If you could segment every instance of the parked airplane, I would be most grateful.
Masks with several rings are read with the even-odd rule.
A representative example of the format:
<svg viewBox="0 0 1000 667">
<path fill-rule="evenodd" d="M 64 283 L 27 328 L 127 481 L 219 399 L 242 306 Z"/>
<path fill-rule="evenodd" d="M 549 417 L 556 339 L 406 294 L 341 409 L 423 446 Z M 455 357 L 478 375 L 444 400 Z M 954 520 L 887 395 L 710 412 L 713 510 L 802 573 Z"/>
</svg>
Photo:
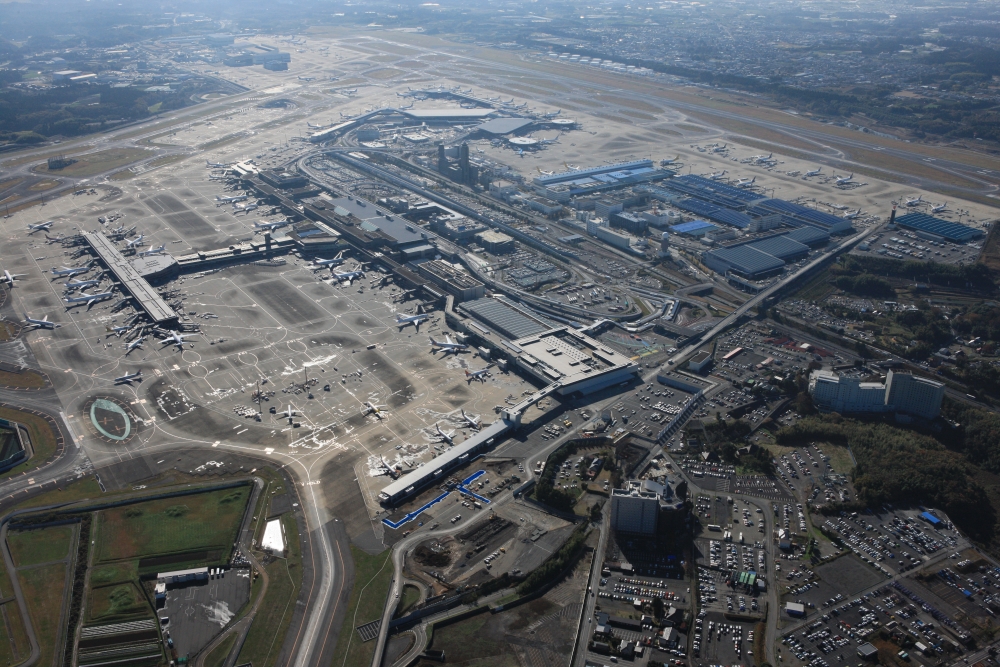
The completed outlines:
<svg viewBox="0 0 1000 667">
<path fill-rule="evenodd" d="M 51 228 L 55 221 L 47 221 L 47 222 L 35 224 L 28 224 L 29 234 L 32 234 L 37 231 L 47 231 Z"/>
<path fill-rule="evenodd" d="M 463 408 L 461 411 L 462 419 L 472 428 L 476 430 L 480 430 L 482 425 L 481 419 L 476 419 L 465 414 Z"/>
<path fill-rule="evenodd" d="M 364 414 L 366 415 L 371 414 L 375 415 L 380 421 L 383 419 L 383 408 L 386 406 L 381 406 L 374 404 L 370 401 L 366 401 L 365 404 Z"/>
<path fill-rule="evenodd" d="M 467 383 L 471 383 L 472 380 L 478 380 L 485 383 L 485 380 L 488 374 L 488 368 L 484 368 L 482 369 L 470 372 L 469 370 L 465 370 L 465 374 L 467 381 Z"/>
<path fill-rule="evenodd" d="M 845 219 L 852 220 L 858 218 L 861 214 L 862 210 L 860 208 L 855 211 L 846 213 L 844 216 Z"/>
<path fill-rule="evenodd" d="M 560 115 L 561 111 L 561 109 L 554 112 L 547 113 L 543 114 L 544 119 L 545 118 L 554 118 L 559 115 Z"/>
<path fill-rule="evenodd" d="M 411 316 L 407 316 L 397 313 L 395 319 L 396 323 L 401 329 L 407 325 L 413 324 L 418 331 L 420 324 L 430 318 L 430 314 L 419 312 L 416 314 Z"/>
<path fill-rule="evenodd" d="M 453 436 L 445 433 L 441 430 L 439 425 L 436 422 L 435 426 L 437 433 L 441 440 L 445 442 L 449 445 L 453 445 L 454 443 Z"/>
<path fill-rule="evenodd" d="M 60 277 L 65 276 L 71 277 L 83 273 L 89 272 L 91 268 L 90 266 L 80 267 L 74 267 L 72 268 L 63 266 L 58 269 L 54 268 L 51 270 L 52 274 Z"/>
<path fill-rule="evenodd" d="M 821 175 L 822 169 L 823 168 L 817 168 L 817 169 L 810 171 L 807 172 L 803 175 L 806 177 L 811 177 Z"/>
<path fill-rule="evenodd" d="M 363 271 L 357 270 L 358 271 L 353 271 L 341 273 L 334 271 L 333 274 L 334 279 L 340 282 L 347 281 L 349 287 L 355 279 L 364 277 Z"/>
<path fill-rule="evenodd" d="M 234 203 L 233 210 L 234 215 L 239 212 L 245 212 L 247 213 L 258 208 L 258 204 L 254 203 L 250 203 L 244 206 L 239 206 Z"/>
<path fill-rule="evenodd" d="M 159 341 L 162 344 L 169 344 L 176 345 L 178 349 L 182 349 L 186 338 L 197 334 L 193 333 L 187 334 L 181 334 L 175 331 L 171 331 L 168 337 Z"/>
<path fill-rule="evenodd" d="M 742 188 L 748 188 L 752 186 L 755 182 L 756 176 L 750 179 L 739 179 L 736 184 L 737 187 Z"/>
<path fill-rule="evenodd" d="M 133 248 L 138 245 L 142 243 L 144 239 L 144 234 L 141 234 L 134 239 L 126 241 L 126 248 Z"/>
<path fill-rule="evenodd" d="M 680 158 L 679 154 L 671 159 L 664 159 L 660 161 L 660 166 L 668 166 L 673 164 L 677 162 Z"/>
<path fill-rule="evenodd" d="M 109 291 L 90 295 L 84 292 L 75 297 L 68 297 L 64 298 L 64 301 L 69 304 L 84 303 L 89 307 L 95 303 L 112 297 L 114 293 Z"/>
<path fill-rule="evenodd" d="M 62 242 L 67 237 L 60 235 L 55 237 L 51 237 L 46 234 L 45 236 L 47 244 L 57 243 L 58 242 Z"/>
<path fill-rule="evenodd" d="M 708 178 L 711 180 L 718 180 L 724 177 L 727 172 L 728 171 L 724 170 L 721 172 L 711 173 Z"/>
<path fill-rule="evenodd" d="M 397 109 L 402 110 L 408 110 L 413 108 L 414 104 L 412 101 L 411 103 L 405 106 L 401 106 Z"/>
<path fill-rule="evenodd" d="M 258 223 L 254 223 L 254 230 L 262 230 L 273 231 L 289 224 L 290 224 L 288 220 L 279 221 Z"/>
<path fill-rule="evenodd" d="M 145 336 L 141 336 L 128 343 L 126 347 L 126 356 L 133 350 L 137 348 L 141 349 L 142 345 L 145 340 Z"/>
<path fill-rule="evenodd" d="M 906 207 L 914 207 L 919 205 L 923 203 L 922 200 L 922 195 L 921 195 L 914 199 L 906 199 Z"/>
<path fill-rule="evenodd" d="M 23 276 L 28 274 L 12 274 L 7 270 L 3 270 L 3 280 L 7 283 L 9 287 L 13 287 L 16 279 Z"/>
<path fill-rule="evenodd" d="M 206 160 L 206 168 L 227 168 L 231 165 L 219 163 L 214 163 Z"/>
<path fill-rule="evenodd" d="M 311 123 L 312 122 L 307 122 L 307 126 L 310 128 L 315 129 L 321 129 L 325 126 Z"/>
<path fill-rule="evenodd" d="M 446 340 L 443 342 L 436 341 L 432 336 L 429 338 L 431 346 L 442 350 L 446 353 L 453 352 L 457 353 L 463 351 L 468 350 L 468 345 L 451 341 L 450 336 L 446 334 Z M 432 350 L 432 352 L 437 350 Z"/>
<path fill-rule="evenodd" d="M 62 325 L 54 322 L 50 322 L 47 315 L 41 320 L 31 318 L 25 314 L 25 318 L 24 323 L 29 326 L 33 326 L 37 328 L 46 329 L 54 329 L 62 326 Z"/>
<path fill-rule="evenodd" d="M 947 202 L 937 206 L 932 207 L 931 212 L 934 213 L 939 213 L 944 211 L 947 210 Z"/>
<path fill-rule="evenodd" d="M 755 163 L 768 162 L 772 160 L 773 156 L 773 152 L 765 156 L 763 155 L 753 156 L 752 159 Z"/>
<path fill-rule="evenodd" d="M 317 258 L 313 260 L 313 264 L 309 267 L 315 270 L 327 267 L 337 266 L 345 261 L 346 261 L 343 257 L 345 251 L 340 251 L 334 258 L 330 259 Z"/>
<path fill-rule="evenodd" d="M 845 185 L 853 180 L 853 172 L 847 177 L 836 178 L 836 185 Z"/>
<path fill-rule="evenodd" d="M 229 203 L 233 203 L 243 201 L 249 198 L 247 194 L 225 197 L 216 196 L 215 199 L 219 206 Z"/>
<path fill-rule="evenodd" d="M 290 405 L 285 409 L 287 410 L 277 413 L 286 418 L 291 422 L 294 416 L 302 414 L 296 410 Z"/>
<path fill-rule="evenodd" d="M 717 153 L 725 152 L 725 151 L 729 149 L 727 148 L 728 144 L 724 144 L 722 147 L 717 146 L 712 149 L 712 152 Z"/>
<path fill-rule="evenodd" d="M 101 278 L 91 280 L 79 281 L 71 279 L 65 283 L 66 291 L 71 291 L 79 289 L 84 289 L 98 285 L 102 282 Z"/>
<path fill-rule="evenodd" d="M 142 373 L 141 369 L 134 373 L 128 374 L 115 378 L 114 383 L 117 384 L 121 384 L 126 383 L 130 384 L 134 380 L 142 380 Z"/>
<path fill-rule="evenodd" d="M 113 334 L 120 337 L 120 336 L 129 331 L 132 328 L 128 326 L 124 326 L 112 327 L 106 326 L 106 330 L 109 334 Z"/>
<path fill-rule="evenodd" d="M 152 246 L 148 249 L 144 251 L 138 253 L 139 257 L 144 257 L 153 255 L 157 255 L 165 253 L 165 245 L 160 244 L 162 245 L 156 248 Z"/>
</svg>

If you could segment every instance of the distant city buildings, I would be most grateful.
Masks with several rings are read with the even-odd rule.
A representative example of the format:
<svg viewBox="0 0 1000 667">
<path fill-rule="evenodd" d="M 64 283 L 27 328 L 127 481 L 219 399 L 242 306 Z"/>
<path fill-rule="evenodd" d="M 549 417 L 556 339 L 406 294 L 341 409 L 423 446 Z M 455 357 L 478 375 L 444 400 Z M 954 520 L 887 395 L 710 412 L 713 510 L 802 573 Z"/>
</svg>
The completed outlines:
<svg viewBox="0 0 1000 667">
<path fill-rule="evenodd" d="M 885 384 L 878 382 L 863 382 L 858 378 L 842 377 L 831 371 L 817 370 L 811 374 L 808 387 L 814 403 L 818 410 L 846 414 L 885 413 L 899 413 L 932 420 L 939 415 L 944 393 L 944 384 L 912 374 L 889 371 Z"/>
</svg>

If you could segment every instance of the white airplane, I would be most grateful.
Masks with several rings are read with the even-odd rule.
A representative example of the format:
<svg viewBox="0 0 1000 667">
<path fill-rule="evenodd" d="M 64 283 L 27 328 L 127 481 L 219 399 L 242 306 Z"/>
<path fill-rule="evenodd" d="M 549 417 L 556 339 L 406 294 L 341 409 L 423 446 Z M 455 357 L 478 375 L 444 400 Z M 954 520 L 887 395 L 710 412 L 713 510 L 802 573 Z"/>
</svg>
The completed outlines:
<svg viewBox="0 0 1000 667">
<path fill-rule="evenodd" d="M 302 414 L 296 410 L 290 405 L 286 409 L 286 410 L 276 414 L 278 414 L 286 418 L 291 422 L 294 416 Z"/>
<path fill-rule="evenodd" d="M 855 211 L 846 213 L 843 217 L 846 219 L 851 220 L 858 218 L 861 214 L 862 210 L 860 208 Z"/>
<path fill-rule="evenodd" d="M 756 176 L 750 179 L 739 179 L 736 184 L 737 187 L 742 188 L 748 188 L 752 186 L 755 182 Z"/>
<path fill-rule="evenodd" d="M 435 427 L 438 435 L 441 439 L 443 441 L 450 445 L 454 444 L 453 436 L 445 433 L 441 430 L 439 425 L 436 422 Z"/>
<path fill-rule="evenodd" d="M 383 419 L 383 408 L 386 406 L 381 406 L 374 404 L 370 401 L 366 401 L 365 404 L 364 414 L 366 415 L 371 414 L 375 415 L 380 421 Z"/>
<path fill-rule="evenodd" d="M 228 197 L 224 197 L 216 196 L 215 201 L 220 205 L 238 202 L 246 200 L 248 197 L 248 195 L 244 194 Z"/>
<path fill-rule="evenodd" d="M 247 213 L 258 208 L 258 204 L 254 203 L 250 203 L 244 206 L 239 206 L 234 203 L 233 212 L 235 214 L 239 212 L 245 212 Z"/>
<path fill-rule="evenodd" d="M 98 285 L 101 283 L 101 278 L 96 279 L 79 281 L 71 279 L 65 283 L 66 291 L 71 291 L 79 289 L 84 289 Z"/>
<path fill-rule="evenodd" d="M 111 298 L 115 294 L 112 292 L 104 292 L 91 295 L 84 292 L 76 297 L 68 297 L 63 299 L 67 304 L 86 303 L 88 307 L 97 302 Z"/>
<path fill-rule="evenodd" d="M 727 172 L 728 171 L 724 170 L 721 172 L 712 173 L 707 177 L 711 180 L 718 180 L 724 177 Z"/>
<path fill-rule="evenodd" d="M 560 115 L 561 111 L 561 109 L 554 112 L 543 114 L 544 119 L 545 118 L 554 118 L 559 115 Z"/>
<path fill-rule="evenodd" d="M 354 271 L 341 273 L 334 271 L 333 274 L 334 279 L 340 282 L 347 281 L 349 287 L 352 284 L 353 280 L 364 276 L 363 271 L 358 270 Z"/>
<path fill-rule="evenodd" d="M 677 162 L 680 158 L 679 154 L 671 159 L 664 159 L 660 161 L 660 166 L 668 166 L 673 164 Z"/>
<path fill-rule="evenodd" d="M 771 161 L 773 157 L 773 152 L 765 156 L 763 155 L 753 156 L 752 158 L 755 163 L 766 162 Z"/>
<path fill-rule="evenodd" d="M 165 245 L 162 245 L 156 248 L 152 246 L 148 249 L 144 251 L 138 253 L 139 257 L 144 257 L 153 255 L 157 255 L 165 253 Z"/>
<path fill-rule="evenodd" d="M 346 261 L 343 257 L 345 251 L 340 251 L 334 258 L 330 259 L 317 258 L 313 260 L 313 263 L 310 268 L 314 270 L 330 266 L 337 266 L 345 261 Z"/>
<path fill-rule="evenodd" d="M 717 153 L 725 152 L 725 151 L 729 149 L 727 148 L 728 144 L 724 144 L 722 147 L 717 146 L 712 149 L 712 152 Z"/>
<path fill-rule="evenodd" d="M 219 163 L 214 163 L 206 160 L 206 168 L 227 168 L 231 165 Z"/>
<path fill-rule="evenodd" d="M 159 341 L 162 344 L 169 344 L 176 345 L 178 349 L 182 349 L 186 338 L 197 334 L 193 333 L 189 334 L 181 334 L 175 331 L 171 331 L 168 337 Z"/>
<path fill-rule="evenodd" d="M 41 320 L 30 318 L 26 313 L 24 323 L 27 325 L 43 329 L 54 329 L 62 326 L 62 325 L 54 322 L 50 322 L 47 315 Z"/>
<path fill-rule="evenodd" d="M 45 236 L 47 244 L 57 243 L 58 242 L 62 242 L 66 237 L 61 235 L 54 237 L 52 237 L 46 234 Z"/>
<path fill-rule="evenodd" d="M 16 279 L 23 276 L 28 274 L 12 274 L 7 270 L 3 270 L 3 280 L 7 283 L 9 287 L 13 287 Z"/>
<path fill-rule="evenodd" d="M 939 213 L 944 211 L 947 210 L 947 202 L 937 206 L 932 207 L 931 212 L 934 213 Z"/>
<path fill-rule="evenodd" d="M 130 342 L 126 347 L 126 351 L 125 354 L 126 356 L 133 350 L 137 348 L 142 348 L 142 344 L 145 340 L 145 336 L 142 336 Z"/>
<path fill-rule="evenodd" d="M 258 223 L 254 223 L 254 229 L 260 231 L 262 230 L 273 231 L 289 224 L 289 221 L 285 220 L 283 221 L 279 221 Z"/>
<path fill-rule="evenodd" d="M 51 228 L 55 221 L 47 221 L 47 222 L 35 224 L 28 224 L 29 234 L 32 234 L 37 231 L 47 231 Z"/>
<path fill-rule="evenodd" d="M 411 102 L 408 105 L 399 107 L 399 110 L 408 110 L 413 108 L 414 104 L 415 103 Z"/>
<path fill-rule="evenodd" d="M 845 177 L 837 178 L 835 182 L 836 185 L 845 185 L 853 180 L 853 172 L 849 176 Z"/>
<path fill-rule="evenodd" d="M 405 316 L 398 313 L 397 312 L 395 320 L 400 329 L 412 323 L 418 331 L 420 324 L 430 318 L 430 314 L 424 313 L 420 313 L 410 316 Z"/>
<path fill-rule="evenodd" d="M 142 243 L 144 239 L 144 234 L 140 234 L 139 236 L 134 239 L 126 241 L 126 248 L 133 248 L 138 245 Z"/>
<path fill-rule="evenodd" d="M 451 341 L 450 336 L 446 334 L 446 342 L 441 342 L 437 341 L 431 336 L 429 338 L 432 348 L 437 348 L 442 350 L 446 353 L 453 352 L 457 353 L 463 351 L 468 350 L 468 345 Z M 432 349 L 432 352 L 437 350 Z"/>
<path fill-rule="evenodd" d="M 132 328 L 128 326 L 122 326 L 112 327 L 106 326 L 106 330 L 109 334 L 113 334 L 119 337 L 130 330 Z"/>
<path fill-rule="evenodd" d="M 806 177 L 811 177 L 821 175 L 822 169 L 823 168 L 817 168 L 817 169 L 810 171 L 807 172 L 803 175 Z"/>
<path fill-rule="evenodd" d="M 462 419 L 472 428 L 476 430 L 480 430 L 482 425 L 481 419 L 476 419 L 465 414 L 463 408 L 461 411 Z"/>
<path fill-rule="evenodd" d="M 478 380 L 485 383 L 486 378 L 488 373 L 489 368 L 485 368 L 470 372 L 469 370 L 465 370 L 465 375 L 468 383 L 471 383 L 472 380 Z"/>
<path fill-rule="evenodd" d="M 67 267 L 63 266 L 58 269 L 54 268 L 51 270 L 52 274 L 60 277 L 65 276 L 71 277 L 80 274 L 89 272 L 91 267 L 90 266 L 80 267 Z"/>
<path fill-rule="evenodd" d="M 923 203 L 922 200 L 922 195 L 921 195 L 914 199 L 906 199 L 905 203 L 907 207 L 914 207 L 919 205 Z"/>
<path fill-rule="evenodd" d="M 115 378 L 114 383 L 117 384 L 130 383 L 134 380 L 142 380 L 142 373 L 141 369 L 134 373 L 128 374 Z"/>
</svg>

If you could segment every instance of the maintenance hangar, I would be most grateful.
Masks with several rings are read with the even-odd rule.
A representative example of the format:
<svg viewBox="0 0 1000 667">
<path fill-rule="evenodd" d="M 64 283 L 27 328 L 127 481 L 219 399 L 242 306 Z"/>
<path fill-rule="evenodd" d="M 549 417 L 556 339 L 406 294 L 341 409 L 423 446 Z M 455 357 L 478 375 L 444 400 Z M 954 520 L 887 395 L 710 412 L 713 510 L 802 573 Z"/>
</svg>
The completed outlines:
<svg viewBox="0 0 1000 667">
<path fill-rule="evenodd" d="M 756 280 L 779 274 L 785 266 L 785 262 L 770 254 L 748 246 L 739 246 L 734 248 L 723 248 L 707 251 L 702 254 L 702 259 L 706 266 L 723 275 L 732 272 L 747 279 Z"/>
<path fill-rule="evenodd" d="M 517 364 L 531 375 L 549 385 L 556 384 L 558 393 L 562 395 L 586 395 L 615 384 L 630 381 L 639 371 L 639 365 L 597 341 L 569 326 L 564 326 L 535 335 L 515 340 L 508 346 L 517 353 Z"/>
<path fill-rule="evenodd" d="M 792 230 L 782 235 L 803 244 L 814 248 L 823 246 L 829 243 L 830 239 L 830 234 L 824 231 L 814 227 L 803 226 Z"/>
<path fill-rule="evenodd" d="M 785 262 L 794 262 L 807 256 L 809 252 L 809 246 L 794 240 L 783 235 L 779 235 L 745 244 L 745 247 L 750 247 L 775 257 Z"/>
<path fill-rule="evenodd" d="M 984 234 L 982 230 L 951 222 L 920 212 L 911 212 L 895 219 L 895 223 L 899 226 L 931 237 L 935 240 L 946 240 L 958 243 L 966 243 L 980 237 Z"/>
</svg>

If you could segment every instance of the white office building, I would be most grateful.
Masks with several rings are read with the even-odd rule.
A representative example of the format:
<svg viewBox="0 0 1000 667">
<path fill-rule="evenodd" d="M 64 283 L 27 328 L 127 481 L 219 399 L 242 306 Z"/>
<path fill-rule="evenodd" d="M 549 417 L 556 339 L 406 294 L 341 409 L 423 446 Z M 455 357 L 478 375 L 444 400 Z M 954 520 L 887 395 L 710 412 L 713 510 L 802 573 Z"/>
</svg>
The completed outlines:
<svg viewBox="0 0 1000 667">
<path fill-rule="evenodd" d="M 910 414 L 927 419 L 934 419 L 939 415 L 945 388 L 943 384 L 926 378 L 906 373 L 902 373 L 890 370 L 887 375 L 886 396 L 886 403 L 894 411 Z"/>
<path fill-rule="evenodd" d="M 657 518 L 660 504 L 658 495 L 654 492 L 641 490 L 637 485 L 626 489 L 613 489 L 611 500 L 611 523 L 615 530 L 620 532 L 642 534 L 655 534 L 657 525 Z"/>
<path fill-rule="evenodd" d="M 885 385 L 879 382 L 863 382 L 857 378 L 842 377 L 830 371 L 818 370 L 810 374 L 809 391 L 817 410 L 845 414 L 890 412 L 911 415 L 934 420 L 939 414 L 944 392 L 944 385 L 929 379 L 905 373 L 889 371 Z"/>
</svg>

